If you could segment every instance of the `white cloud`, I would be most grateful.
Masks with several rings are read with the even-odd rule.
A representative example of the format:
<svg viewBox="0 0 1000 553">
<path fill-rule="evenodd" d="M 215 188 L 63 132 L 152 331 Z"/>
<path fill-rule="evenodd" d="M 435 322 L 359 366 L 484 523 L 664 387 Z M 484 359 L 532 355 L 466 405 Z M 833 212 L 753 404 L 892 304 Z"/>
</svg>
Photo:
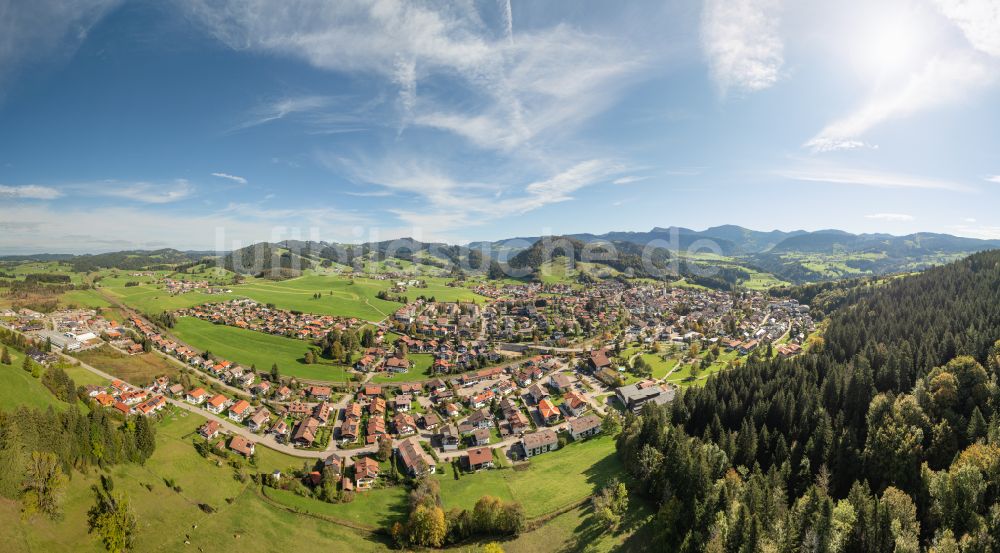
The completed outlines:
<svg viewBox="0 0 1000 553">
<path fill-rule="evenodd" d="M 45 186 L 35 185 L 10 186 L 0 185 L 0 198 L 9 199 L 27 199 L 50 200 L 63 196 L 62 192 L 54 188 Z"/>
<path fill-rule="evenodd" d="M 989 182 L 996 183 L 1000 184 L 1000 175 L 994 175 L 996 176 L 991 176 L 986 178 L 985 180 Z"/>
<path fill-rule="evenodd" d="M 354 173 L 356 180 L 380 187 L 388 192 L 417 196 L 422 207 L 419 211 L 405 207 L 393 208 L 389 210 L 403 222 L 420 228 L 440 230 L 459 229 L 535 210 L 551 204 L 572 200 L 574 193 L 585 187 L 607 182 L 627 168 L 614 160 L 594 159 L 576 162 L 544 178 L 524 184 L 506 184 L 454 179 L 438 169 L 419 162 L 402 163 L 387 161 L 359 166 L 340 159 L 327 160 L 327 164 L 337 164 Z"/>
<path fill-rule="evenodd" d="M 777 175 L 787 179 L 798 181 L 886 188 L 942 190 L 965 191 L 970 190 L 967 186 L 951 181 L 903 174 L 874 171 L 862 169 L 856 169 L 833 167 L 815 167 L 811 168 L 784 170 L 776 172 Z"/>
<path fill-rule="evenodd" d="M 859 139 L 875 127 L 890 120 L 906 117 L 918 112 L 955 103 L 964 99 L 972 92 L 982 88 L 994 81 L 996 75 L 994 71 L 974 56 L 957 53 L 932 59 L 918 72 L 911 75 L 896 87 L 876 94 L 849 115 L 831 123 L 804 145 L 815 152 L 821 152 L 869 146 Z"/>
<path fill-rule="evenodd" d="M 967 225 L 957 225 L 952 227 L 952 232 L 957 235 L 989 240 L 1000 240 L 1000 226 L 965 224 Z"/>
<path fill-rule="evenodd" d="M 221 172 L 215 172 L 210 175 L 217 177 L 230 180 L 236 182 L 240 184 L 247 184 L 248 180 L 243 177 Z"/>
<path fill-rule="evenodd" d="M 757 91 L 771 87 L 778 81 L 784 60 L 784 44 L 779 34 L 781 0 L 704 0 L 701 25 L 702 46 L 709 63 L 712 76 L 723 93 L 733 89 L 740 91 Z"/>
<path fill-rule="evenodd" d="M 190 197 L 194 192 L 194 188 L 186 179 L 176 179 L 172 183 L 162 184 L 146 182 L 140 182 L 132 184 L 122 183 L 113 180 L 105 181 L 91 187 L 95 193 L 101 195 L 122 198 L 148 204 L 162 204 L 176 202 Z"/>
<path fill-rule="evenodd" d="M 320 69 L 375 74 L 397 87 L 402 123 L 429 127 L 456 134 L 483 148 L 511 151 L 544 133 L 564 133 L 605 109 L 647 59 L 624 39 L 592 34 L 567 24 L 532 28 L 513 38 L 507 5 L 501 4 L 504 35 L 486 27 L 475 5 L 460 4 L 351 0 L 336 2 L 299 0 L 277 3 L 268 0 L 211 2 L 204 0 L 189 0 L 184 4 L 194 20 L 200 22 L 217 38 L 234 49 L 252 49 L 300 58 Z M 250 125 L 280 118 L 291 111 L 279 108 L 264 111 L 250 121 Z M 418 96 L 418 82 L 431 76 L 451 80 L 448 87 L 424 87 Z M 465 92 L 466 101 L 455 102 L 455 90 Z"/>
<path fill-rule="evenodd" d="M 948 18 L 960 28 L 971 45 L 976 49 L 996 57 L 1000 57 L 1000 4 L 995 0 L 932 0 L 944 16 Z"/>
<path fill-rule="evenodd" d="M 868 219 L 888 222 L 907 222 L 912 221 L 915 219 L 912 215 L 897 213 L 876 213 L 864 216 Z"/>
<path fill-rule="evenodd" d="M 648 179 L 648 176 L 638 176 L 632 175 L 618 178 L 612 181 L 613 184 L 618 185 L 625 185 L 643 181 Z"/>
</svg>

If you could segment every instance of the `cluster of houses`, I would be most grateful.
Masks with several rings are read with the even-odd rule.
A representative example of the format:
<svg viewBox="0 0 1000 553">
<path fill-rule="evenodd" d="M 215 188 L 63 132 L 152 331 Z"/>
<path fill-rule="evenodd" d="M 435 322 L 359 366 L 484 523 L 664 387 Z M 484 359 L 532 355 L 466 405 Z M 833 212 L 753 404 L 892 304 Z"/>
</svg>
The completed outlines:
<svg viewBox="0 0 1000 553">
<path fill-rule="evenodd" d="M 357 326 L 362 322 L 357 319 L 351 319 L 326 315 L 308 314 L 279 309 L 262 304 L 250 299 L 234 299 L 224 302 L 207 304 L 178 311 L 178 316 L 189 316 L 216 323 L 271 334 L 309 340 L 323 338 L 330 332 L 336 330 L 343 331 Z"/>
<path fill-rule="evenodd" d="M 177 295 L 192 292 L 198 292 L 208 294 L 218 294 L 231 293 L 233 290 L 223 287 L 210 285 L 208 281 L 200 280 L 178 280 L 170 278 L 163 278 L 161 281 L 166 291 L 171 295 Z"/>
<path fill-rule="evenodd" d="M 139 388 L 117 379 L 113 381 L 107 386 L 90 385 L 85 387 L 86 393 L 92 400 L 102 407 L 115 410 L 123 415 L 133 415 L 150 416 L 159 412 L 168 404 L 164 394 L 170 394 L 172 386 L 165 377 L 157 378 L 149 387 Z M 173 389 L 175 393 L 180 389 Z"/>
</svg>

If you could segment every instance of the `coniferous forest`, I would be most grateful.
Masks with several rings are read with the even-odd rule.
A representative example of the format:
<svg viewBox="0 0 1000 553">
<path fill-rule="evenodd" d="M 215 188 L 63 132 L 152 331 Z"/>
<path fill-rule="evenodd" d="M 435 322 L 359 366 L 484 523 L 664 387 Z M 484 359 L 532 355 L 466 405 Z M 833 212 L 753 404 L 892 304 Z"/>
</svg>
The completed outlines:
<svg viewBox="0 0 1000 553">
<path fill-rule="evenodd" d="M 691 388 L 666 408 L 646 407 L 639 416 L 629 416 L 618 441 L 618 451 L 627 469 L 656 506 L 657 547 L 664 551 L 749 552 L 753 551 L 880 552 L 892 551 L 983 552 L 1000 550 L 1000 265 L 1000 252 L 986 252 L 922 274 L 875 284 L 832 313 L 824 337 L 808 354 L 792 360 L 751 357 L 744 369 L 721 373 L 701 389 Z"/>
</svg>

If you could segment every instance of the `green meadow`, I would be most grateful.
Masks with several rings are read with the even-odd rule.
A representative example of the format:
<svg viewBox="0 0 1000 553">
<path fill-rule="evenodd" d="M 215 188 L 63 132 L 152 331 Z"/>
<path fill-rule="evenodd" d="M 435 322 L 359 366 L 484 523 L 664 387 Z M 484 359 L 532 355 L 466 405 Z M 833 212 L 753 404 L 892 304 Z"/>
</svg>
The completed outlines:
<svg viewBox="0 0 1000 553">
<path fill-rule="evenodd" d="M 8 407 L 16 405 L 21 405 L 43 409 L 50 407 L 61 408 L 67 405 L 55 398 L 52 394 L 41 382 L 40 378 L 34 378 L 30 373 L 23 370 L 22 366 L 24 354 L 12 348 L 7 348 L 11 358 L 11 365 L 0 364 L 0 407 Z"/>
<path fill-rule="evenodd" d="M 222 325 L 218 325 L 192 317 L 179 317 L 171 331 L 177 338 L 199 351 L 209 351 L 218 357 L 232 361 L 248 367 L 254 364 L 259 371 L 268 371 L 276 362 L 282 375 L 303 378 L 336 381 L 345 381 L 348 376 L 346 368 L 342 366 L 329 364 L 325 361 L 313 364 L 305 364 L 304 355 L 310 348 L 310 344 L 305 341 Z"/>
</svg>

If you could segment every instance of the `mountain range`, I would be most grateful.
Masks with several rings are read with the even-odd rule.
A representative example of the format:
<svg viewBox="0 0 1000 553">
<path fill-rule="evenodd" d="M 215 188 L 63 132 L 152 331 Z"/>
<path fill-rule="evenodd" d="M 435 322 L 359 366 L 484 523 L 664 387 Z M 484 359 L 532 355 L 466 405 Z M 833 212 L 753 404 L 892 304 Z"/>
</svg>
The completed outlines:
<svg viewBox="0 0 1000 553">
<path fill-rule="evenodd" d="M 0 257 L 0 261 L 63 261 L 78 270 L 106 268 L 137 269 L 198 262 L 221 255 L 223 266 L 241 274 L 260 274 L 272 268 L 283 276 L 293 276 L 300 270 L 335 264 L 357 268 L 369 262 L 388 262 L 390 268 L 400 266 L 400 262 L 415 263 L 444 270 L 456 264 L 467 270 L 484 272 L 496 264 L 538 272 L 545 260 L 543 246 L 556 240 L 564 246 L 554 253 L 564 255 L 571 263 L 581 261 L 580 251 L 585 248 L 591 251 L 613 247 L 618 254 L 612 259 L 593 261 L 615 272 L 646 277 L 640 259 L 644 247 L 652 245 L 654 267 L 665 270 L 671 257 L 679 256 L 684 261 L 670 276 L 687 277 L 708 266 L 730 272 L 713 285 L 732 284 L 764 272 L 783 282 L 800 283 L 855 276 L 919 270 L 979 251 L 1000 248 L 1000 240 L 984 240 L 932 233 L 918 233 L 901 236 L 886 234 L 854 234 L 834 229 L 814 231 L 758 231 L 735 225 L 722 225 L 700 231 L 681 227 L 656 227 L 646 232 L 615 231 L 602 234 L 581 233 L 554 237 L 522 237 L 460 245 L 422 242 L 409 238 L 360 244 L 301 241 L 256 244 L 231 252 L 178 251 L 170 248 L 152 251 L 139 250 L 87 255 L 45 254 Z M 247 260 L 259 260 L 255 265 Z"/>
</svg>

